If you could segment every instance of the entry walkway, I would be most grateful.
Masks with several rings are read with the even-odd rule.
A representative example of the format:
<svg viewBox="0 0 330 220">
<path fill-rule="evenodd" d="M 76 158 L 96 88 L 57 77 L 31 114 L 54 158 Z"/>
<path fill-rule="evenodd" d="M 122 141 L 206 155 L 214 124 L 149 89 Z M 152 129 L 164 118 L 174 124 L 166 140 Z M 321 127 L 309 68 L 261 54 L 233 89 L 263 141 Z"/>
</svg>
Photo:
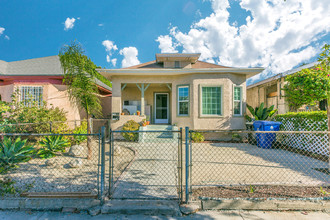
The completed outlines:
<svg viewBox="0 0 330 220">
<path fill-rule="evenodd" d="M 114 199 L 178 199 L 177 182 L 177 165 L 178 161 L 177 158 L 178 144 L 172 141 L 171 142 L 135 143 L 130 142 L 128 145 L 136 151 L 136 156 L 132 163 L 119 179 L 115 185 L 115 190 L 112 197 Z M 127 142 L 123 143 L 114 143 L 119 145 L 117 146 L 123 145 L 127 146 Z M 114 160 L 116 160 L 115 156 Z"/>
</svg>

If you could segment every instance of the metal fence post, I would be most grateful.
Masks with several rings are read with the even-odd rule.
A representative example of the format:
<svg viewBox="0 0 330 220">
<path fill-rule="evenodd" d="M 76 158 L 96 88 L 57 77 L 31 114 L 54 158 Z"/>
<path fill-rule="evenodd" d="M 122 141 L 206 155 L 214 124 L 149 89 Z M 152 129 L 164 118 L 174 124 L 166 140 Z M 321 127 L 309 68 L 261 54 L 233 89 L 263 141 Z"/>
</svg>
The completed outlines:
<svg viewBox="0 0 330 220">
<path fill-rule="evenodd" d="M 105 180 L 105 129 L 104 125 L 101 129 L 101 180 L 100 189 L 101 199 L 101 203 L 103 203 L 104 199 Z"/>
<path fill-rule="evenodd" d="M 185 180 L 186 186 L 185 190 L 186 198 L 186 203 L 188 203 L 189 199 L 189 158 L 190 160 L 189 153 L 189 127 L 185 127 L 185 152 L 186 156 L 185 167 L 186 171 Z"/>
<path fill-rule="evenodd" d="M 112 167 L 113 155 L 112 151 L 113 147 L 113 135 L 112 137 L 113 133 L 111 127 L 109 130 L 109 146 L 110 144 L 109 149 L 109 187 L 108 191 L 109 197 L 111 196 L 112 184 L 112 169 L 111 171 Z"/>
</svg>

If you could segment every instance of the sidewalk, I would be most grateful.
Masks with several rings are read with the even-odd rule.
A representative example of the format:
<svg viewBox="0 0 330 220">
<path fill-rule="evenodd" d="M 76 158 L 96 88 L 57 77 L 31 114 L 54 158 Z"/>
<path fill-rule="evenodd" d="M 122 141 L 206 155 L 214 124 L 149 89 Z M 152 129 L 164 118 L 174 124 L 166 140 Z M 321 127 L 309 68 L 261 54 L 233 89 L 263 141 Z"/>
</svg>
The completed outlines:
<svg viewBox="0 0 330 220">
<path fill-rule="evenodd" d="M 48 212 L 42 212 L 20 211 L 0 211 L 0 220 L 8 219 L 41 220 L 63 219 L 64 220 L 68 219 L 79 220 L 95 219 L 99 220 L 112 219 L 135 219 L 139 220 L 146 219 L 219 219 L 242 220 L 260 220 L 258 219 L 273 220 L 277 219 L 286 220 L 296 220 L 312 219 L 323 220 L 330 219 L 330 214 L 322 212 L 279 212 L 247 211 L 209 211 L 199 212 L 192 215 L 179 217 L 161 216 L 130 215 L 105 215 L 91 216 L 86 213 L 72 214 L 74 213 Z"/>
</svg>

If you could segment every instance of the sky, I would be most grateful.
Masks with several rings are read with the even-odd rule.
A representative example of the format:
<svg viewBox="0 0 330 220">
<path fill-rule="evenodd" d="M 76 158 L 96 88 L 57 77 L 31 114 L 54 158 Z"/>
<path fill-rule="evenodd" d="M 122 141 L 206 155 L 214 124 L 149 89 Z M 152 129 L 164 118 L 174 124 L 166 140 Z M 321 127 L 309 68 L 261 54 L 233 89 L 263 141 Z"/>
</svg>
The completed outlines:
<svg viewBox="0 0 330 220">
<path fill-rule="evenodd" d="M 120 68 L 134 65 L 154 60 L 156 53 L 201 53 L 200 60 L 217 64 L 234 67 L 265 67 L 262 73 L 247 80 L 250 84 L 310 62 L 316 61 L 324 43 L 330 44 L 330 7 L 329 0 L 177 0 L 79 0 L 0 0 L 0 60 L 14 61 L 56 55 L 62 46 L 76 40 L 82 44 L 87 56 L 97 65 L 104 68 Z"/>
</svg>

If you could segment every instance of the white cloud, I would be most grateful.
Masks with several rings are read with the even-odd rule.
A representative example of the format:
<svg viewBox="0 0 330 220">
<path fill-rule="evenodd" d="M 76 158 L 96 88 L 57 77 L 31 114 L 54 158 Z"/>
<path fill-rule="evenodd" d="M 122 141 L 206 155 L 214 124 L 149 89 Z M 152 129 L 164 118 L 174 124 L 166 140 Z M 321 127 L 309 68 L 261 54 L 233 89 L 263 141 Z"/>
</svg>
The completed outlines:
<svg viewBox="0 0 330 220">
<path fill-rule="evenodd" d="M 201 53 L 201 59 L 207 61 L 213 61 L 220 64 L 230 66 L 262 66 L 266 68 L 261 77 L 268 75 L 272 75 L 292 68 L 302 62 L 310 59 L 316 56 L 320 49 L 319 40 L 330 33 L 330 6 L 328 0 L 294 0 L 290 1 L 276 0 L 263 1 L 257 0 L 239 0 L 241 8 L 250 12 L 251 16 L 246 17 L 246 24 L 241 24 L 230 22 L 228 9 L 230 5 L 228 0 L 210 0 L 212 4 L 213 13 L 193 24 L 188 32 L 183 32 L 175 27 L 171 28 L 169 35 L 159 36 L 157 39 L 160 49 L 166 51 L 177 50 L 177 48 L 182 48 L 182 52 L 190 53 L 195 52 Z"/>
<path fill-rule="evenodd" d="M 7 35 L 5 35 L 5 39 L 8 40 L 10 40 L 10 37 Z"/>
<path fill-rule="evenodd" d="M 140 64 L 140 60 L 139 62 L 137 55 L 138 57 L 138 52 L 137 48 L 133 47 L 126 47 L 121 50 L 120 49 L 120 54 L 124 56 L 124 57 L 122 61 L 122 66 L 123 68 L 135 65 Z"/>
<path fill-rule="evenodd" d="M 65 22 L 64 25 L 64 27 L 65 25 L 64 30 L 67 30 L 65 31 L 72 29 L 74 26 L 76 19 L 74 18 L 70 18 L 68 17 Z M 78 20 L 80 19 L 79 17 Z"/>
<path fill-rule="evenodd" d="M 111 59 L 111 57 L 114 51 L 118 50 L 117 44 L 116 46 L 113 41 L 108 40 L 104 40 L 102 43 L 102 44 L 105 48 L 105 49 L 108 54 L 106 55 L 106 59 L 109 64 L 111 62 L 115 67 L 117 59 Z"/>
<path fill-rule="evenodd" d="M 4 33 L 5 29 L 6 28 L 0 27 L 0 36 Z"/>
<path fill-rule="evenodd" d="M 105 26 L 103 25 L 105 24 L 101 23 L 97 25 L 100 27 Z"/>
<path fill-rule="evenodd" d="M 111 53 L 113 51 L 118 50 L 117 46 L 115 45 L 113 41 L 108 40 L 104 40 L 102 43 L 102 44 L 106 49 L 107 52 Z"/>
<path fill-rule="evenodd" d="M 112 61 L 111 62 L 113 66 L 116 66 L 117 59 L 115 58 L 110 60 Z"/>
<path fill-rule="evenodd" d="M 175 49 L 177 48 L 175 47 L 177 46 L 173 45 L 172 38 L 168 35 L 162 36 L 162 35 L 158 37 L 156 41 L 159 42 L 159 48 L 161 51 L 161 53 L 176 53 L 179 51 Z"/>
</svg>

